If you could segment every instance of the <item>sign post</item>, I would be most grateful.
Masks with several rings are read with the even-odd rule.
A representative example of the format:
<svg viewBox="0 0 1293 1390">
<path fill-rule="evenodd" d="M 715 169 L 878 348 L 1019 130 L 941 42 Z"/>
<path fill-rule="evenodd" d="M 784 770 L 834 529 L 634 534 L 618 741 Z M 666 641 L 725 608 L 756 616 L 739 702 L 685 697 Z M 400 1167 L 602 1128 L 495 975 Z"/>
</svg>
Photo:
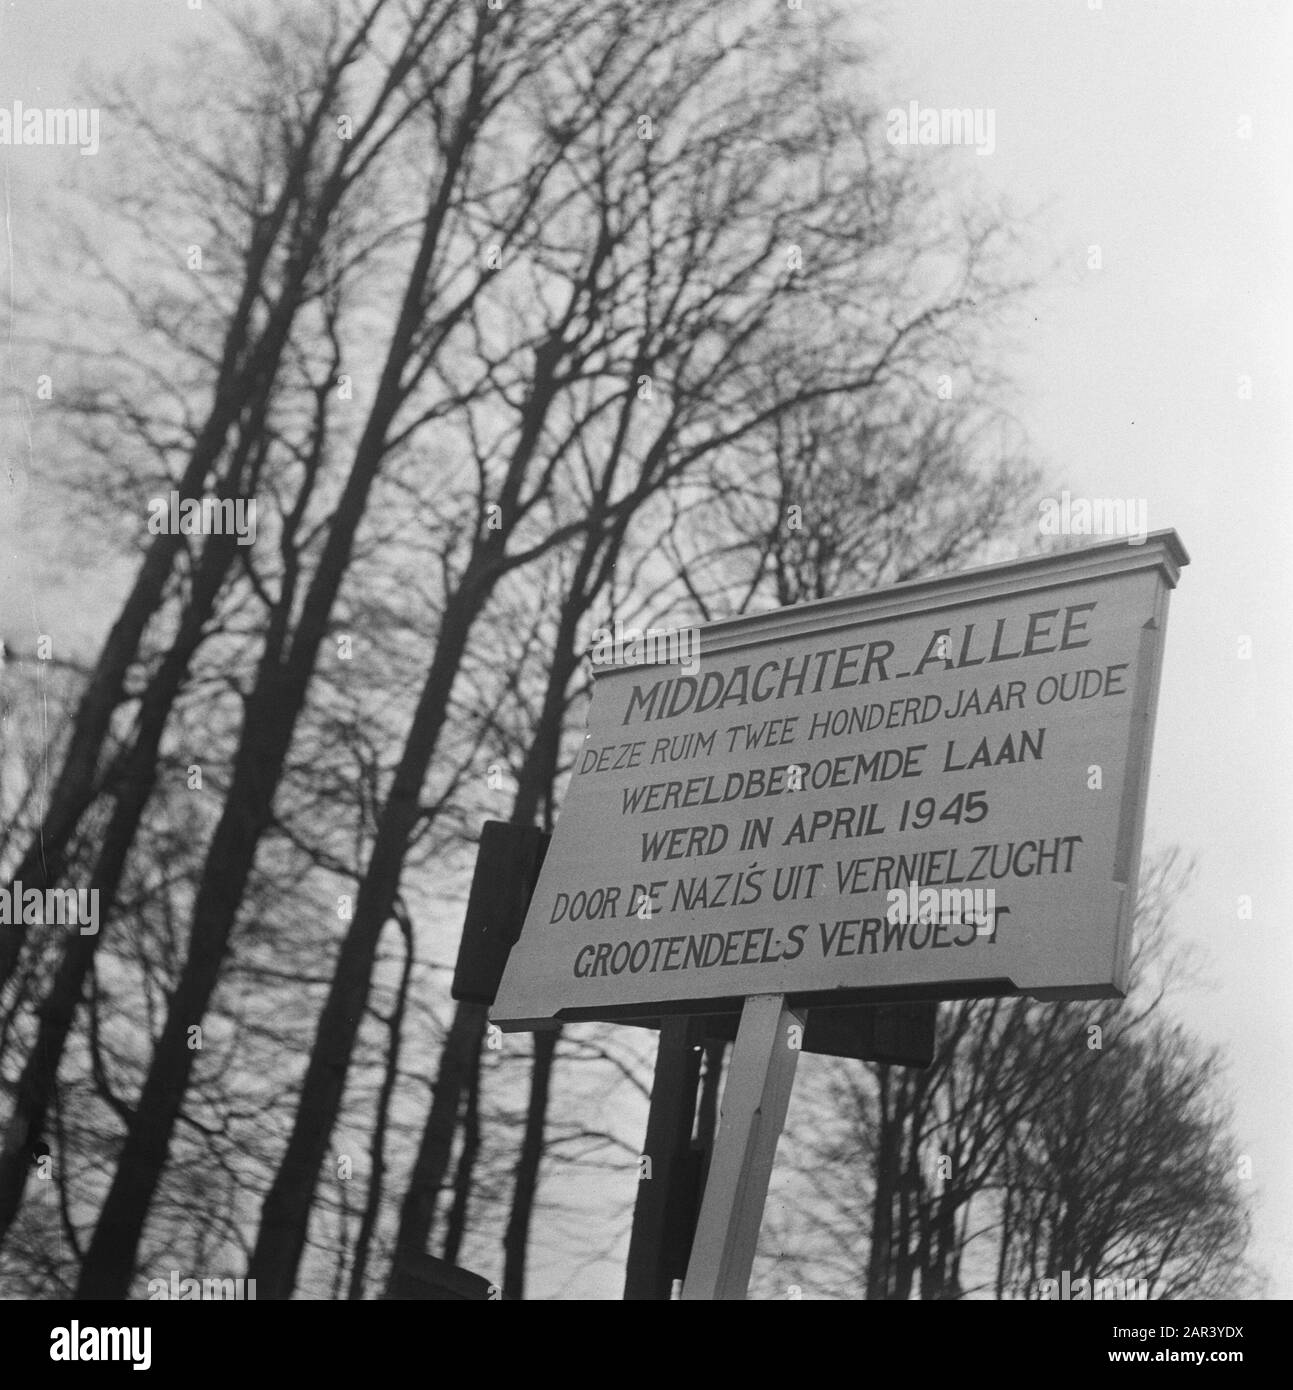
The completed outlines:
<svg viewBox="0 0 1293 1390">
<path fill-rule="evenodd" d="M 783 995 L 760 995 L 745 1000 L 728 1075 L 715 1146 L 682 1295 L 683 1300 L 741 1300 L 745 1298 L 776 1148 L 784 1124 L 800 1050 L 804 1018 L 789 1008 Z"/>
<path fill-rule="evenodd" d="M 1158 531 L 1140 541 L 1120 540 L 708 625 L 671 648 L 667 629 L 639 634 L 618 665 L 599 667 L 587 734 L 521 933 L 508 959 L 491 1017 L 505 1030 L 592 1019 L 654 1024 L 677 1014 L 742 1015 L 685 1297 L 738 1297 L 752 1210 L 760 1207 L 795 1059 L 772 1040 L 785 1011 L 810 1024 L 813 1010 L 1014 994 L 1046 999 L 1120 998 L 1125 993 L 1153 727 L 1169 599 L 1188 557 L 1174 531 Z"/>
<path fill-rule="evenodd" d="M 668 1300 L 675 1271 L 681 1275 L 692 1212 L 686 1209 L 692 1190 L 686 1166 L 692 1161 L 692 1134 L 704 1032 L 704 1019 L 696 1016 L 675 1016 L 662 1021 L 642 1158 L 651 1164 L 648 1172 L 640 1173 L 627 1261 L 624 1299 L 629 1300 Z"/>
</svg>

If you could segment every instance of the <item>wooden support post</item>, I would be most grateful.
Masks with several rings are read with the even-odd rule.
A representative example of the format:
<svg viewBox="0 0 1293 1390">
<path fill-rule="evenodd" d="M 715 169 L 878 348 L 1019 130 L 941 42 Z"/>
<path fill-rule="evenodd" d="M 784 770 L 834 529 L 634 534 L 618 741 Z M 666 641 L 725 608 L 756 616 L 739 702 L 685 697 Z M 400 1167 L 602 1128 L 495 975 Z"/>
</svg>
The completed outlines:
<svg viewBox="0 0 1293 1390">
<path fill-rule="evenodd" d="M 670 1300 L 672 1281 L 683 1273 L 692 1217 L 694 1185 L 689 1167 L 695 1160 L 691 1145 L 705 1019 L 694 1016 L 675 1016 L 662 1019 L 643 1154 L 650 1162 L 649 1176 L 640 1176 L 626 1271 L 625 1300 Z"/>
<path fill-rule="evenodd" d="M 802 1041 L 803 1017 L 787 1008 L 784 994 L 751 996 L 744 1004 L 721 1106 L 719 1126 L 682 1296 L 686 1301 L 741 1300 L 745 1299 L 777 1144 L 784 1123 Z"/>
</svg>

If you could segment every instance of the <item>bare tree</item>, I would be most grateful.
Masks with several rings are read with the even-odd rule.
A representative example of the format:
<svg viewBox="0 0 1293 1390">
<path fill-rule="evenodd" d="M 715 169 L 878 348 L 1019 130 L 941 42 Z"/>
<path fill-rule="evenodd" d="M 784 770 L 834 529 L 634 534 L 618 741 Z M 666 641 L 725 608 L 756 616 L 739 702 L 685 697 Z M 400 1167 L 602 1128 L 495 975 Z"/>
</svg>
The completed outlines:
<svg viewBox="0 0 1293 1390">
<path fill-rule="evenodd" d="M 131 399 L 105 389 L 82 400 L 87 459 L 103 446 L 104 423 L 124 418 L 156 458 L 148 479 L 260 496 L 270 517 L 266 542 L 245 553 L 226 536 L 176 545 L 113 639 L 70 737 L 57 797 L 12 857 L 25 863 L 43 835 L 52 871 L 85 877 L 103 893 L 114 931 L 25 953 L 10 1001 L 14 1105 L 0 1171 L 0 1221 L 16 1220 L 33 1137 L 58 1137 L 61 1251 L 42 1276 L 85 1295 L 120 1297 L 162 1251 L 247 1262 L 264 1298 L 291 1294 L 312 1239 L 332 1261 L 329 1286 L 361 1295 L 384 1251 L 387 1175 L 412 1163 L 393 1258 L 426 1248 L 458 1146 L 446 1254 L 469 1238 L 483 1136 L 482 1010 L 465 1004 L 443 1019 L 443 962 L 426 956 L 423 932 L 448 930 L 456 872 L 483 799 L 481 776 L 508 712 L 518 771 L 513 818 L 551 821 L 582 688 L 579 659 L 598 606 L 688 621 L 946 568 L 976 555 L 1004 529 L 1026 479 L 1017 448 L 973 391 L 948 404 L 931 392 L 935 367 L 968 372 L 978 331 L 1015 286 L 1002 279 L 991 226 L 942 221 L 915 166 L 889 152 L 856 88 L 863 68 L 826 19 L 768 22 L 622 0 L 598 10 L 511 2 L 500 10 L 425 0 L 407 7 L 378 3 L 317 39 L 298 27 L 281 43 L 246 31 L 300 93 L 278 144 L 263 137 L 248 168 L 194 149 L 177 166 L 208 196 L 213 224 L 271 238 L 262 274 L 250 264 L 193 312 L 206 337 L 170 308 L 175 341 L 193 340 L 193 387 L 158 403 L 144 361 Z M 556 1038 L 536 1049 L 519 1156 L 491 1154 L 493 1199 L 512 1173 L 504 1284 L 521 1296 L 543 1161 L 615 1141 L 549 1110 Z M 337 1131 L 377 1117 L 365 1198 L 321 1181 Z M 196 484 L 192 401 L 213 380 L 225 419 Z M 388 922 L 411 923 L 415 896 L 436 904 L 402 952 L 382 953 Z M 559 575 L 558 600 L 537 616 L 521 596 L 543 576 Z M 254 102 L 221 127 L 230 149 L 265 120 Z M 407 1029 L 438 1059 L 433 1077 L 405 1065 Z M 195 803 L 180 790 L 197 748 L 210 795 Z M 300 166 L 293 194 L 272 230 L 257 229 Z M 12 1233 L 30 1258 L 47 1213 Z M 335 152 L 333 122 L 354 109 L 364 115 Z M 363 663 L 330 658 L 332 639 L 356 641 Z M 224 330 L 240 342 L 222 375 Z M 433 1082 L 425 1126 L 415 1088 Z M 138 489 L 127 460 L 114 486 Z"/>
<path fill-rule="evenodd" d="M 1167 922 L 1187 876 L 1174 852 L 1147 866 L 1138 905 L 1133 987 L 1126 1002 L 1041 1004 L 1025 1000 L 966 1001 L 942 1006 L 936 1059 L 928 1071 L 839 1063 L 824 1069 L 824 1090 L 799 1102 L 794 1167 L 805 1171 L 791 1207 L 808 1254 L 791 1257 L 793 1275 L 828 1291 L 863 1288 L 868 1299 L 955 1299 L 991 1293 L 998 1297 L 1046 1297 L 1041 1280 L 1145 1279 L 1156 1297 L 1229 1296 L 1252 1282 L 1243 1254 L 1249 1229 L 1219 1089 L 1218 1061 L 1161 1011 L 1180 966 L 1166 945 Z"/>
</svg>

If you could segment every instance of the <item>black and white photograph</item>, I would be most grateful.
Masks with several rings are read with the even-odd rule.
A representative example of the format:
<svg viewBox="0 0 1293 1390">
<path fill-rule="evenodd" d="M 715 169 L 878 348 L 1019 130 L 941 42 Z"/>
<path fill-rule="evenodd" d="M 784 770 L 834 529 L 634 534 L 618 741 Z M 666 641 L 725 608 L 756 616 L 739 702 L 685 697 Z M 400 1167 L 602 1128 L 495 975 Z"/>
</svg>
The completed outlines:
<svg viewBox="0 0 1293 1390">
<path fill-rule="evenodd" d="M 980 1336 L 1046 1369 L 1254 1363 L 1280 1344 L 1267 1305 L 1293 1298 L 1293 944 L 1279 886 L 1293 865 L 1293 4 L 1258 0 L 7 0 L 0 4 L 0 1320 L 14 1377 L 70 1361 L 170 1378 L 245 1366 L 340 1374 L 330 1338 L 439 1375 L 434 1302 L 755 1301 L 957 1305 L 861 1322 L 934 1371 Z"/>
</svg>

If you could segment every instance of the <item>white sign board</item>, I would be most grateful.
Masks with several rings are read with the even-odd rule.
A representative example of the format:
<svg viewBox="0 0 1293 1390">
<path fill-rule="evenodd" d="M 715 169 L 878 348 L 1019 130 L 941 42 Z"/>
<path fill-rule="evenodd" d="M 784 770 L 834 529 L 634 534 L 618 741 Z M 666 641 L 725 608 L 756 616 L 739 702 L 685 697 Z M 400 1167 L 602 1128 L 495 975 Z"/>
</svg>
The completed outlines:
<svg viewBox="0 0 1293 1390">
<path fill-rule="evenodd" d="M 588 729 L 520 939 L 511 954 L 491 1017 L 504 1027 L 521 1028 L 555 1018 L 650 1017 L 672 1010 L 722 1011 L 755 994 L 783 994 L 804 1005 L 1022 992 L 1050 998 L 1118 997 L 1123 993 L 1168 597 L 1188 557 L 1174 531 L 1161 531 L 1138 543 L 1119 541 L 704 626 L 688 666 L 634 664 L 600 670 Z"/>
</svg>

